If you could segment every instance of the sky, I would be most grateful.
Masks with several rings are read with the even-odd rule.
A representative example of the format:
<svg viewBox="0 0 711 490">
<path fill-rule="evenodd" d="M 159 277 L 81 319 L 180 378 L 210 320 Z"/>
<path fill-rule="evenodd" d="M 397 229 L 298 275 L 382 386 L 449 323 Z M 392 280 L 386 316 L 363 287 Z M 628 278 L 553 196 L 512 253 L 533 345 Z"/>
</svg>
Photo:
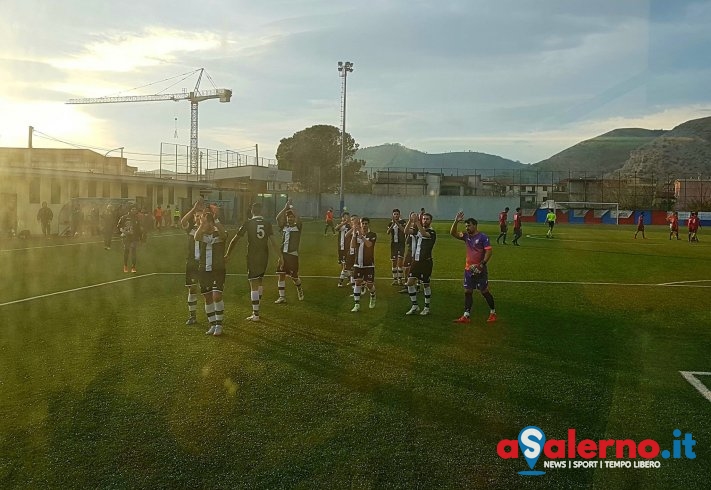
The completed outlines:
<svg viewBox="0 0 711 490">
<path fill-rule="evenodd" d="M 113 2 L 102 0 L 0 0 L 3 22 L 0 43 L 0 147 L 28 147 L 28 126 L 35 127 L 33 146 L 53 148 L 81 147 L 116 156 L 121 146 L 129 164 L 144 169 L 158 168 L 163 145 L 190 145 L 190 103 L 186 101 L 74 105 L 64 103 L 71 98 L 181 93 L 195 89 L 197 68 L 205 68 L 200 89 L 229 88 L 234 92 L 230 104 L 209 100 L 199 103 L 199 147 L 213 150 L 233 150 L 248 155 L 274 158 L 281 139 L 318 123 L 341 127 L 343 79 L 338 76 L 337 61 L 352 61 L 354 68 L 347 78 L 346 129 L 362 148 L 393 142 L 427 153 L 477 151 L 533 164 L 580 142 L 620 127 L 669 129 L 690 119 L 711 116 L 711 1 L 620 0 L 437 0 L 263 0 L 259 2 L 235 0 Z"/>
</svg>

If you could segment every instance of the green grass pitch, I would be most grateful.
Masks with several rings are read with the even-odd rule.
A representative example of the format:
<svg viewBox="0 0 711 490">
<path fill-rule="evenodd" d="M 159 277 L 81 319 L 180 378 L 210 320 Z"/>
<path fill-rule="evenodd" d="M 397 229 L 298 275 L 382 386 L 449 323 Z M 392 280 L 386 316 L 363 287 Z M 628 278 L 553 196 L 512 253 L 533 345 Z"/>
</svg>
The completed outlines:
<svg viewBox="0 0 711 490">
<path fill-rule="evenodd" d="M 461 282 L 465 246 L 448 235 L 450 222 L 438 221 L 431 317 L 405 317 L 410 302 L 391 285 L 386 223 L 375 219 L 377 307 L 352 313 L 348 289 L 336 289 L 335 238 L 323 236 L 321 223 L 306 223 L 300 253 L 306 301 L 297 302 L 294 287 L 287 279 L 287 305 L 276 305 L 276 278 L 266 277 L 261 324 L 243 321 L 251 313 L 242 242 L 231 262 L 225 290 L 226 319 L 223 337 L 209 337 L 200 299 L 197 326 L 185 326 L 184 236 L 175 231 L 153 236 L 139 248 L 138 275 L 123 274 L 119 242 L 106 252 L 98 240 L 0 241 L 0 488 L 540 488 L 706 488 L 711 470 L 711 403 L 679 371 L 711 372 L 711 242 L 669 241 L 665 227 L 647 227 L 648 240 L 633 239 L 634 227 L 558 225 L 555 238 L 547 241 L 543 225 L 525 224 L 521 247 L 495 245 L 489 273 L 499 321 L 488 325 L 485 300 L 475 293 L 471 325 L 452 324 L 464 309 Z M 660 459 L 657 469 L 544 469 L 545 456 L 535 466 L 546 475 L 528 478 L 517 473 L 529 469 L 524 459 L 501 459 L 495 450 L 501 439 L 516 439 L 521 428 L 538 425 L 548 438 L 564 439 L 569 428 L 576 429 L 579 439 L 652 439 L 671 450 L 674 429 L 694 434 L 696 459 Z M 497 225 L 486 222 L 481 227 L 495 242 Z M 711 389 L 711 376 L 699 376 L 702 386 Z"/>
</svg>

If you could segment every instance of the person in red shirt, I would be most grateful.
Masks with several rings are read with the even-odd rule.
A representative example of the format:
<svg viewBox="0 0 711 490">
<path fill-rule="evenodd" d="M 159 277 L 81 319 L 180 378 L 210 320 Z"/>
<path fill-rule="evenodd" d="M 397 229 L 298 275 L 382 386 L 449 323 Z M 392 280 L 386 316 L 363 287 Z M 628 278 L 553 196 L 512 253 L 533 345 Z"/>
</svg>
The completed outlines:
<svg viewBox="0 0 711 490">
<path fill-rule="evenodd" d="M 503 237 L 503 244 L 506 245 L 507 229 L 507 223 L 508 217 L 509 207 L 506 207 L 499 215 L 499 219 L 500 233 L 496 240 L 498 245 Z"/>
<path fill-rule="evenodd" d="M 698 216 L 698 212 L 691 212 L 688 221 L 688 238 L 689 242 L 698 242 L 697 234 L 700 224 Z"/>
<path fill-rule="evenodd" d="M 334 217 L 332 208 L 329 208 L 326 213 L 325 218 L 325 222 L 326 224 L 324 232 L 325 237 L 330 226 L 333 235 L 334 234 L 335 236 L 336 232 L 334 227 L 334 223 L 333 219 Z"/>
<path fill-rule="evenodd" d="M 155 228 L 160 232 L 162 227 L 163 216 L 163 212 L 161 206 L 159 205 L 154 211 L 153 213 L 154 217 Z"/>
<path fill-rule="evenodd" d="M 521 220 L 521 207 L 517 208 L 513 218 L 514 230 L 514 238 L 512 242 L 515 246 L 519 246 L 518 240 L 522 237 Z"/>
<path fill-rule="evenodd" d="M 672 240 L 672 236 L 675 235 L 677 240 L 680 240 L 678 230 L 678 212 L 674 211 L 672 215 L 669 216 L 667 220 L 669 223 L 670 232 L 669 235 L 669 240 Z"/>
<path fill-rule="evenodd" d="M 644 212 L 641 212 L 638 218 L 637 225 L 637 230 L 634 235 L 635 240 L 636 239 L 639 232 L 643 233 L 642 234 L 643 239 L 647 239 L 646 238 L 644 231 Z"/>
</svg>

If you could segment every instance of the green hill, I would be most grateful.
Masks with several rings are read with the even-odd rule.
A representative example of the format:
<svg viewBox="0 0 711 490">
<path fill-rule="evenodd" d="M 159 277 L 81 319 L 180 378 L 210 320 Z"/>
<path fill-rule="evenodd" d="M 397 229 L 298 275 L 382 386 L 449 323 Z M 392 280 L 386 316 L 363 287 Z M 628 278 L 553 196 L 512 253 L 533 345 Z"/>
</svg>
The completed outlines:
<svg viewBox="0 0 711 490">
<path fill-rule="evenodd" d="M 630 157 L 631 152 L 640 148 L 666 133 L 664 130 L 650 130 L 638 128 L 620 128 L 579 143 L 549 158 L 533 164 L 532 168 L 549 171 L 566 171 L 599 173 L 608 173 L 621 168 Z"/>
<path fill-rule="evenodd" d="M 430 154 L 407 148 L 399 144 L 385 144 L 377 146 L 358 149 L 354 157 L 366 161 L 364 169 L 370 172 L 385 169 L 395 170 L 393 169 L 417 168 L 446 173 L 450 170 L 464 169 L 469 170 L 504 170 L 525 168 L 528 166 L 519 162 L 503 158 L 499 156 L 476 152 L 456 152 L 436 154 Z"/>
<path fill-rule="evenodd" d="M 685 122 L 632 152 L 629 158 L 620 169 L 622 174 L 631 175 L 635 173 L 644 175 L 671 176 L 677 178 L 702 176 L 707 177 L 711 174 L 711 117 L 706 117 Z"/>
<path fill-rule="evenodd" d="M 421 169 L 452 174 L 460 170 L 480 170 L 486 175 L 500 175 L 499 170 L 521 169 L 535 171 L 587 172 L 591 176 L 609 175 L 618 171 L 624 175 L 665 176 L 680 178 L 700 175 L 706 177 L 711 176 L 711 116 L 685 122 L 670 130 L 652 130 L 640 128 L 619 128 L 579 143 L 535 164 L 528 165 L 494 155 L 476 152 L 455 152 L 440 154 L 430 154 L 407 148 L 399 144 L 386 144 L 357 150 L 355 157 L 366 161 L 365 170 L 371 172 L 383 169 Z M 521 172 L 520 180 L 536 182 L 535 172 Z"/>
</svg>

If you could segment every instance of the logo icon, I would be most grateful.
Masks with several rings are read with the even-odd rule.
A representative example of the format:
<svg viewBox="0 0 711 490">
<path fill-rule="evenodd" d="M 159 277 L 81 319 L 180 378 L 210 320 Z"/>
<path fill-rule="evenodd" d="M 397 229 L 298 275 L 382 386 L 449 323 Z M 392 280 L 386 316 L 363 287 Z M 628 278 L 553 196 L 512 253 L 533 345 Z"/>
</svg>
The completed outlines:
<svg viewBox="0 0 711 490">
<path fill-rule="evenodd" d="M 521 430 L 518 437 L 518 442 L 522 452 L 530 469 L 525 471 L 520 471 L 519 474 L 529 476 L 540 476 L 546 472 L 534 470 L 535 465 L 539 458 L 545 444 L 546 438 L 544 432 L 539 428 L 535 426 L 528 426 Z"/>
</svg>

